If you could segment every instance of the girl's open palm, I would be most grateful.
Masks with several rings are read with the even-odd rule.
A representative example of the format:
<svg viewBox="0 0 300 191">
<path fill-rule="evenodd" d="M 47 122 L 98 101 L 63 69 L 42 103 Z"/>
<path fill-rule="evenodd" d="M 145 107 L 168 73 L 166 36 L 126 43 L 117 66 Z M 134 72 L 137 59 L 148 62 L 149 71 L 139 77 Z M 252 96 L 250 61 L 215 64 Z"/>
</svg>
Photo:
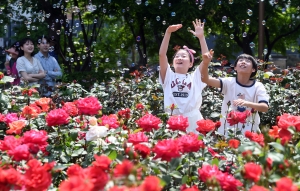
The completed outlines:
<svg viewBox="0 0 300 191">
<path fill-rule="evenodd" d="M 199 38 L 204 36 L 204 23 L 205 25 L 204 21 L 202 24 L 200 19 L 195 19 L 197 20 L 193 21 L 193 26 L 194 24 L 195 31 L 191 30 L 190 31 L 193 35 Z"/>
<path fill-rule="evenodd" d="M 182 27 L 182 24 L 177 24 L 175 25 L 170 25 L 167 30 L 167 32 L 170 32 L 171 33 L 176 31 Z"/>
</svg>

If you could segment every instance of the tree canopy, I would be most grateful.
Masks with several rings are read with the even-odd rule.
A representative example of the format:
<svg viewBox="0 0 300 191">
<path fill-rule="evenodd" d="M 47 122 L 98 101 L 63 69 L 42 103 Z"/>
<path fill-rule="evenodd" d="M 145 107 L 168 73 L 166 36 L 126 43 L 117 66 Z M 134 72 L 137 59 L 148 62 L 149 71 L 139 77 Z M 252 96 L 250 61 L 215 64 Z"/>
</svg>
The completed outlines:
<svg viewBox="0 0 300 191">
<path fill-rule="evenodd" d="M 60 58 L 60 62 L 66 71 L 85 71 L 121 67 L 130 67 L 157 63 L 157 53 L 165 31 L 168 26 L 172 24 L 182 23 L 184 27 L 172 35 L 168 54 L 173 54 L 172 49 L 175 45 L 186 45 L 200 52 L 198 41 L 188 30 L 193 27 L 191 22 L 197 18 L 206 22 L 206 37 L 215 36 L 215 55 L 222 54 L 233 58 L 235 53 L 242 52 L 257 56 L 259 25 L 263 25 L 265 30 L 264 37 L 265 56 L 267 60 L 271 53 L 275 51 L 284 54 L 289 47 L 298 47 L 297 39 L 300 33 L 299 0 L 271 1 L 264 1 L 264 23 L 258 23 L 259 13 L 259 1 L 245 0 L 234 1 L 230 0 L 226 1 L 216 0 L 207 1 L 201 0 L 192 1 L 188 0 L 175 1 L 153 0 L 146 1 L 142 0 L 63 0 L 10 0 L 6 2 L 0 2 L 0 22 L 4 25 L 0 29 L 3 34 L 8 34 L 10 25 L 16 33 L 12 35 L 16 41 L 28 35 L 34 39 L 41 34 L 48 35 L 60 45 L 55 48 Z"/>
</svg>

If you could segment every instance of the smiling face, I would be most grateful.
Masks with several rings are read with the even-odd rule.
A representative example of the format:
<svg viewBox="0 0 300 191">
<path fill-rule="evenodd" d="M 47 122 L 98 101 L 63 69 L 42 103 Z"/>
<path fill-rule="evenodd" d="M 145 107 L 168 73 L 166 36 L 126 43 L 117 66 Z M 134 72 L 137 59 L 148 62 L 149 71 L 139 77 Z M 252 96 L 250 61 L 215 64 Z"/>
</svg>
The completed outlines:
<svg viewBox="0 0 300 191">
<path fill-rule="evenodd" d="M 32 54 L 34 50 L 34 45 L 32 41 L 28 40 L 22 45 L 21 46 L 21 50 L 25 51 L 24 52 L 24 54 Z"/>
<path fill-rule="evenodd" d="M 238 57 L 234 64 L 234 70 L 236 70 L 237 74 L 249 75 L 250 78 L 255 76 L 257 71 L 257 66 L 256 61 L 251 55 L 245 54 L 243 54 L 239 56 Z"/>
<path fill-rule="evenodd" d="M 193 63 L 191 61 L 190 55 L 186 50 L 180 49 L 182 50 L 177 51 L 174 57 L 173 61 L 173 65 L 176 73 L 186 74 L 189 71 L 187 70 L 193 66 Z"/>
</svg>

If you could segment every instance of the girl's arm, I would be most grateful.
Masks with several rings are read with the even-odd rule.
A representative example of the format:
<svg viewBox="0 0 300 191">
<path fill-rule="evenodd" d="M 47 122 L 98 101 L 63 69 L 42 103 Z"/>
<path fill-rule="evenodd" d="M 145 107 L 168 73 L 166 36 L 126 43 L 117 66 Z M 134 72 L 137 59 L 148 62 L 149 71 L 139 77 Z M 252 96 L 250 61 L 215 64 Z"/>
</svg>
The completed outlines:
<svg viewBox="0 0 300 191">
<path fill-rule="evenodd" d="M 212 59 L 213 55 L 214 52 L 211 50 L 209 52 L 204 34 L 204 27 L 205 23 L 201 23 L 201 20 L 196 19 L 193 23 L 195 30 L 196 31 L 191 31 L 193 30 L 189 31 L 199 39 L 202 55 L 202 61 L 200 64 L 199 69 L 201 74 L 201 78 L 202 82 L 206 83 L 207 85 L 215 87 L 220 88 L 221 85 L 219 80 L 214 78 L 209 77 L 208 72 L 208 66 Z"/>
<path fill-rule="evenodd" d="M 236 99 L 238 100 L 234 100 L 233 103 L 234 106 L 244 106 L 252 108 L 260 112 L 267 112 L 269 107 L 268 106 L 267 104 L 263 102 L 257 103 L 252 102 L 241 99 Z"/>
<path fill-rule="evenodd" d="M 164 83 L 166 73 L 168 65 L 167 53 L 170 37 L 172 32 L 174 32 L 181 28 L 183 26 L 180 24 L 176 24 L 178 25 L 172 25 L 168 27 L 166 31 L 162 42 L 160 47 L 159 54 L 160 73 L 161 78 L 163 83 Z"/>
</svg>

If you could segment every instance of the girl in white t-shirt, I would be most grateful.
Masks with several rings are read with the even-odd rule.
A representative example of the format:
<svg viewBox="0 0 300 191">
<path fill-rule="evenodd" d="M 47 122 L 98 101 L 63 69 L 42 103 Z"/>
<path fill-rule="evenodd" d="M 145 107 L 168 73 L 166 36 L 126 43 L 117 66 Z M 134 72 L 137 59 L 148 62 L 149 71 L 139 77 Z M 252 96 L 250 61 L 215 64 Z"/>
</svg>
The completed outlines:
<svg viewBox="0 0 300 191">
<path fill-rule="evenodd" d="M 169 26 L 166 31 L 159 51 L 159 61 L 160 67 L 159 80 L 163 87 L 164 95 L 164 107 L 166 112 L 173 115 L 182 115 L 188 117 L 189 125 L 186 132 L 192 132 L 197 133 L 196 129 L 197 127 L 197 121 L 203 118 L 200 112 L 200 107 L 202 103 L 202 97 L 201 93 L 206 84 L 201 81 L 200 69 L 202 66 L 202 64 L 195 69 L 196 70 L 189 75 L 188 70 L 194 65 L 194 55 L 195 51 L 184 46 L 175 53 L 173 61 L 175 72 L 171 70 L 169 65 L 167 56 L 166 56 L 170 38 L 172 32 L 175 32 L 183 26 L 180 24 Z M 190 30 L 190 32 L 198 38 L 200 42 L 201 50 L 203 55 L 203 59 L 202 63 L 206 63 L 206 65 L 210 62 L 212 58 L 208 51 L 206 41 L 204 35 L 204 23 L 201 23 L 201 20 L 196 19 L 193 23 L 195 31 Z M 175 109 L 171 112 L 171 105 L 175 105 Z"/>
<path fill-rule="evenodd" d="M 206 83 L 210 86 L 220 88 L 220 92 L 225 95 L 224 96 L 221 113 L 222 116 L 220 120 L 221 121 L 221 125 L 218 131 L 221 135 L 228 136 L 228 130 L 231 129 L 234 131 L 240 130 L 244 135 L 246 131 L 259 131 L 260 118 L 257 111 L 262 112 L 268 112 L 268 107 L 269 97 L 264 86 L 261 82 L 257 82 L 255 79 L 251 79 L 257 74 L 257 61 L 250 55 L 246 54 L 242 54 L 238 56 L 234 64 L 234 69 L 237 73 L 237 77 L 229 77 L 216 79 L 208 75 L 208 65 L 206 62 L 203 66 L 201 71 L 202 77 L 202 81 Z M 239 123 L 235 125 L 230 126 L 227 119 L 229 111 L 236 111 L 243 112 L 247 110 L 252 111 L 248 117 L 245 123 Z M 211 55 L 214 53 L 211 51 Z"/>
<path fill-rule="evenodd" d="M 39 80 L 44 78 L 46 75 L 41 64 L 40 63 L 38 59 L 34 58 L 34 46 L 33 41 L 29 38 L 25 38 L 20 41 L 20 48 L 16 66 L 18 73 L 21 78 L 21 80 L 27 82 L 29 86 L 33 85 L 38 83 Z"/>
</svg>

